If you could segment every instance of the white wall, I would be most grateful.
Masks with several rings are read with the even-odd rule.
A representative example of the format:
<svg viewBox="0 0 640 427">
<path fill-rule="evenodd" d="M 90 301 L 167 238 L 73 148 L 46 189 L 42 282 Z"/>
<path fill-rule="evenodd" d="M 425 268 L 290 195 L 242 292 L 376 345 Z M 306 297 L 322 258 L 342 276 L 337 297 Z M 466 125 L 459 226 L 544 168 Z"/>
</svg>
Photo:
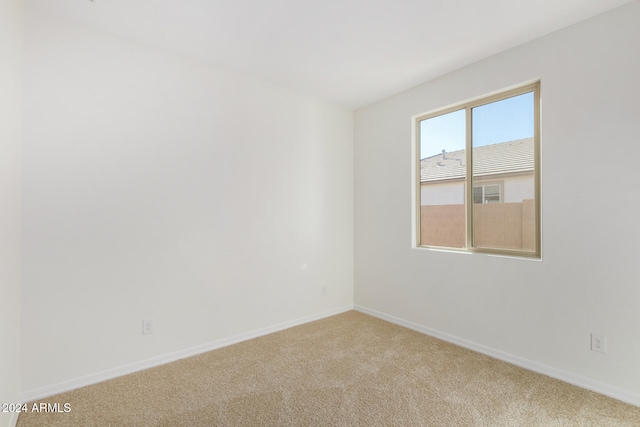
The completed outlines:
<svg viewBox="0 0 640 427">
<path fill-rule="evenodd" d="M 528 176 L 515 176 L 506 178 L 502 181 L 503 185 L 503 201 L 508 203 L 511 202 L 521 202 L 524 200 L 531 200 L 535 199 L 535 190 L 534 179 L 532 175 Z"/>
<path fill-rule="evenodd" d="M 20 292 L 21 224 L 20 211 L 22 114 L 23 21 L 22 1 L 18 0 L 0 1 L 0 201 L 0 403 L 19 402 L 20 382 Z M 10 413 L 0 413 L 0 426 L 7 426 L 13 423 Z"/>
<path fill-rule="evenodd" d="M 443 205 L 464 204 L 464 182 L 445 182 L 447 183 L 437 184 L 421 185 L 420 190 L 421 193 L 420 200 L 421 205 Z"/>
<path fill-rule="evenodd" d="M 640 102 L 640 1 L 475 64 L 355 112 L 355 305 L 383 316 L 624 399 L 640 406 L 640 298 L 638 248 L 640 237 L 637 208 L 640 204 L 637 174 L 640 151 Z M 542 261 L 442 252 L 411 248 L 412 229 L 411 116 L 540 78 L 542 83 Z M 590 331 L 608 336 L 608 355 L 590 352 Z"/>
<path fill-rule="evenodd" d="M 223 69 L 212 68 L 28 10 L 25 55 L 25 108 L 23 228 L 23 390 L 27 396 L 37 396 L 83 382 L 81 378 L 187 349 L 350 307 L 353 302 L 353 112 Z M 146 336 L 141 334 L 143 318 L 155 318 L 155 334 Z"/>
</svg>

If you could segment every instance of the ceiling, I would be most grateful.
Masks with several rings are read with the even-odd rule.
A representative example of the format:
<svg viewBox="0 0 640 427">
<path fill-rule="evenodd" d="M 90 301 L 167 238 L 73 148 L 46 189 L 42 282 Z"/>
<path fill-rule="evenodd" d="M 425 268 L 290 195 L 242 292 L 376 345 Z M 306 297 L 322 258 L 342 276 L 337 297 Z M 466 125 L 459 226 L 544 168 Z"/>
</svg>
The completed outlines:
<svg viewBox="0 0 640 427">
<path fill-rule="evenodd" d="M 350 108 L 359 108 L 397 93 L 476 61 L 627 3 L 632 0 L 325 0 L 25 0 L 28 6 L 132 40 L 214 65 L 227 67 Z"/>
</svg>

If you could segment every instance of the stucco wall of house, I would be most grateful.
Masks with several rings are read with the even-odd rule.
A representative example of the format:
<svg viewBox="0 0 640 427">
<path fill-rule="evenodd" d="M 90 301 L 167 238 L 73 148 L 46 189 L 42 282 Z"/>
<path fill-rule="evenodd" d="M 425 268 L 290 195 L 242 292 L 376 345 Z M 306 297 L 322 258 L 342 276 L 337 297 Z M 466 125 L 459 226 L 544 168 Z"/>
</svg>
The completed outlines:
<svg viewBox="0 0 640 427">
<path fill-rule="evenodd" d="M 527 176 L 512 176 L 494 179 L 488 178 L 475 181 L 475 186 L 491 184 L 496 183 L 501 185 L 501 202 L 514 203 L 535 199 L 535 194 L 532 175 Z M 420 205 L 439 205 L 460 204 L 464 203 L 464 182 L 450 182 L 438 183 L 433 182 L 429 183 L 422 183 L 420 187 Z"/>
<path fill-rule="evenodd" d="M 503 179 L 503 192 L 504 202 L 510 203 L 521 202 L 524 200 L 531 200 L 535 199 L 535 190 L 533 176 L 529 175 L 530 176 L 516 176 Z"/>
<path fill-rule="evenodd" d="M 421 205 L 451 205 L 464 204 L 464 182 L 450 182 L 446 183 L 438 183 L 422 184 L 420 188 L 421 195 L 420 201 Z"/>
</svg>

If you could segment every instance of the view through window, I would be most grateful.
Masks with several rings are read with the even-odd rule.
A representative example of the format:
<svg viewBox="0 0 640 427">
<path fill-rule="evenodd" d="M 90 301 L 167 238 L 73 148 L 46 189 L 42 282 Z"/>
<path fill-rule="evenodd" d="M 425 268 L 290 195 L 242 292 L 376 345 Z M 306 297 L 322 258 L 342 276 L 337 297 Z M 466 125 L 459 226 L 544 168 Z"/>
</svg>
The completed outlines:
<svg viewBox="0 0 640 427">
<path fill-rule="evenodd" d="M 464 249 L 482 252 L 502 253 L 536 257 L 540 255 L 539 134 L 539 83 L 531 85 L 416 118 L 419 156 L 418 227 L 418 243 L 422 246 Z"/>
</svg>

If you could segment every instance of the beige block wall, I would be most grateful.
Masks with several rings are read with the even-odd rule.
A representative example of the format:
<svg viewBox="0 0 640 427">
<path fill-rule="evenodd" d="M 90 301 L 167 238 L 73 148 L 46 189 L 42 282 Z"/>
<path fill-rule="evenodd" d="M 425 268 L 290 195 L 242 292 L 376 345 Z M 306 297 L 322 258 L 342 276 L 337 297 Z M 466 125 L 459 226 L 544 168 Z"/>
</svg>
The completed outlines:
<svg viewBox="0 0 640 427">
<path fill-rule="evenodd" d="M 464 205 L 461 204 L 457 205 L 441 205 L 421 206 L 421 244 L 428 246 L 437 246 L 461 248 L 465 246 L 465 214 Z"/>
<path fill-rule="evenodd" d="M 478 247 L 523 250 L 533 251 L 535 247 L 535 210 L 533 200 L 526 200 L 521 203 L 474 204 L 474 246 Z M 465 214 L 464 205 L 437 205 L 435 206 L 421 206 L 421 244 L 427 246 L 437 246 L 461 248 L 465 246 Z"/>
</svg>

